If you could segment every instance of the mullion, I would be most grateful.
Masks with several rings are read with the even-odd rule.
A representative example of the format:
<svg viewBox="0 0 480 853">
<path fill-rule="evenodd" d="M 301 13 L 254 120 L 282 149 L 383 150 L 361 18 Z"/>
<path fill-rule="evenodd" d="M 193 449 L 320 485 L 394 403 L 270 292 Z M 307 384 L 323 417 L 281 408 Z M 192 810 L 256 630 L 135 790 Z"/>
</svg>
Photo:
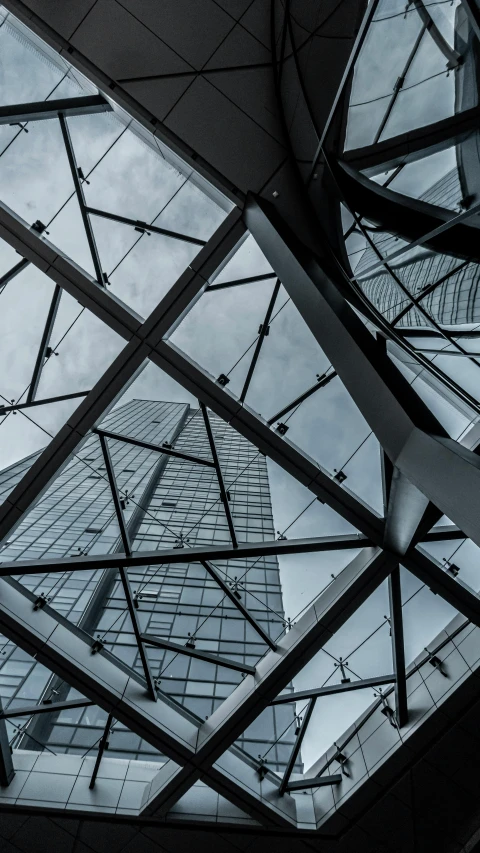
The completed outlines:
<svg viewBox="0 0 480 853">
<path fill-rule="evenodd" d="M 118 567 L 119 574 L 127 605 L 147 684 L 147 689 L 152 699 L 157 701 L 157 694 L 155 684 L 142 640 L 136 609 L 127 571 L 124 567 Z M 124 517 L 108 446 L 105 436 L 100 433 L 99 437 L 105 464 L 122 540 L 126 556 L 130 557 L 132 553 L 130 539 Z"/>
<path fill-rule="evenodd" d="M 105 278 L 101 266 L 97 245 L 87 209 L 85 197 L 82 184 L 79 175 L 75 155 L 67 122 L 65 116 L 60 113 L 59 118 L 61 128 L 65 146 L 76 194 L 85 231 L 90 250 L 97 281 L 100 286 L 105 287 Z"/>
<path fill-rule="evenodd" d="M 270 320 L 280 288 L 280 280 L 277 278 L 269 304 L 266 313 L 264 321 L 261 327 L 259 335 L 246 378 L 239 400 L 243 403 L 245 399 L 260 353 L 265 337 L 268 332 Z"/>
<path fill-rule="evenodd" d="M 300 729 L 290 755 L 284 775 L 281 781 L 278 793 L 280 797 L 283 796 L 287 790 L 288 784 L 295 765 L 296 760 L 305 734 L 316 704 L 316 697 L 314 697 L 309 700 L 308 706 L 303 718 Z"/>
<path fill-rule="evenodd" d="M 209 418 L 205 404 L 199 400 L 199 403 L 202 413 L 215 468 L 222 501 L 224 507 L 233 547 L 237 548 L 238 544 L 233 520 L 221 469 Z"/>
<path fill-rule="evenodd" d="M 276 644 L 258 623 L 253 616 L 235 595 L 233 591 L 221 577 L 217 571 L 208 560 L 201 560 L 201 563 L 209 574 L 216 582 L 220 587 L 224 593 L 242 614 L 249 623 L 264 641 L 272 650 L 276 650 Z"/>
<path fill-rule="evenodd" d="M 169 230 L 139 220 L 135 220 L 105 211 L 87 206 L 85 208 L 86 213 L 114 221 L 134 227 L 137 231 L 150 232 L 165 236 L 202 247 L 206 245 L 206 241 L 192 236 Z"/>
<path fill-rule="evenodd" d="M 268 419 L 267 424 L 271 425 L 302 403 L 311 396 L 318 390 L 326 386 L 331 380 L 337 376 L 336 370 L 331 373 L 323 376 L 312 386 L 306 391 L 273 416 L 272 418 Z"/>
<path fill-rule="evenodd" d="M 113 720 L 113 715 L 109 712 L 103 734 L 100 741 L 97 755 L 91 779 L 89 785 L 89 789 L 93 789 L 95 785 L 96 779 L 100 766 L 104 751 L 107 749 L 109 735 Z"/>
<path fill-rule="evenodd" d="M 26 403 L 30 404 L 34 401 L 40 380 L 47 352 L 61 299 L 62 289 L 58 284 L 55 287 L 40 344 L 34 368 L 30 385 L 27 394 Z"/>
</svg>

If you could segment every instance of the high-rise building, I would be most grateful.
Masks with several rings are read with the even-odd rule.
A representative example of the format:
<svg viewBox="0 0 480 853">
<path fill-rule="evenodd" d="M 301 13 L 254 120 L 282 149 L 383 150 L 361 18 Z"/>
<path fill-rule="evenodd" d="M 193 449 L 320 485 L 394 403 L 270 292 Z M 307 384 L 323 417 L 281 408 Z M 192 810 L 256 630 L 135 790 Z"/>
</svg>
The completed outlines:
<svg viewBox="0 0 480 853">
<path fill-rule="evenodd" d="M 157 452 L 119 440 L 109 439 L 110 454 L 131 540 L 136 552 L 228 542 L 230 534 L 214 467 Z M 193 642 L 199 648 L 232 662 L 254 666 L 266 650 L 265 642 L 201 564 L 176 563 L 141 567 L 129 571 L 141 632 L 177 643 Z M 3 558 L 18 560 L 113 553 L 122 547 L 99 437 L 93 433 L 73 460 L 65 468 L 1 552 Z M 22 581 L 38 600 L 43 596 L 55 610 L 98 639 L 124 663 L 142 673 L 142 663 L 117 569 L 22 576 Z M 266 458 L 221 420 L 211 414 L 210 421 L 239 542 L 273 538 L 274 532 Z M 101 424 L 106 431 L 176 451 L 194 458 L 211 460 L 208 436 L 201 411 L 184 404 L 133 400 L 110 413 Z M 160 689 L 204 721 L 242 679 L 242 672 L 153 646 L 146 653 Z M 260 627 L 274 639 L 283 633 L 285 621 L 277 557 L 236 560 L 234 571 L 226 561 L 215 562 L 215 568 Z M 56 753 L 84 754 L 99 743 L 108 716 L 102 709 L 90 706 L 18 720 L 16 744 L 36 750 L 45 744 Z M 0 693 L 5 710 L 31 705 L 33 701 L 72 699 L 79 694 L 9 642 L 3 646 L 0 673 Z M 268 707 L 237 743 L 254 757 L 265 755 L 270 768 L 283 770 L 295 741 L 293 704 Z M 157 760 L 159 756 L 149 744 L 117 722 L 109 738 L 110 756 Z M 34 456 L 4 471 L 0 480 L 7 493 Z"/>
</svg>

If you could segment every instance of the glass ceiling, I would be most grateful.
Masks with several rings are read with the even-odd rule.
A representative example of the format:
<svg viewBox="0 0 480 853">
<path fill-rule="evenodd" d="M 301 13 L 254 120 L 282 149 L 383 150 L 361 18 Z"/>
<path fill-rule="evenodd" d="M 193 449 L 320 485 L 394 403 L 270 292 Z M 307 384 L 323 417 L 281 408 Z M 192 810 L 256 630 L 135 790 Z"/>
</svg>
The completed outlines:
<svg viewBox="0 0 480 853">
<path fill-rule="evenodd" d="M 107 98 L 108 111 L 0 125 L 0 201 L 93 282 L 140 324 L 170 291 L 231 212 L 234 205 Z M 383 516 L 382 462 L 380 444 L 253 238 L 247 234 L 208 278 L 207 286 L 162 337 L 214 379 L 227 378 L 219 384 L 316 465 L 378 518 Z M 390 356 L 453 439 L 462 440 L 479 418 L 480 312 L 478 261 L 433 249 L 426 238 L 412 248 L 400 229 L 384 228 L 346 199 L 343 208 L 344 239 L 355 290 L 371 310 L 363 319 L 371 331 L 377 318 L 393 332 L 386 348 Z M 0 350 L 4 366 L 0 403 L 15 407 L 0 418 L 0 466 L 4 468 L 40 451 L 74 414 L 80 402 L 124 349 L 125 336 L 31 262 L 15 271 L 22 258 L 6 241 L 0 241 Z M 343 158 L 353 166 L 367 148 L 476 106 L 478 45 L 472 40 L 459 0 L 418 4 L 401 0 L 380 0 L 355 65 Z M 294 678 L 295 691 L 339 682 L 342 677 L 366 679 L 392 670 L 388 586 L 386 580 Z M 478 162 L 472 166 L 471 138 L 478 144 L 478 130 L 459 144 L 387 167 L 363 168 L 373 187 L 402 195 L 402 203 L 420 202 L 442 209 L 442 222 L 478 204 Z M 99 94 L 85 78 L 0 8 L 0 96 L 5 106 Z M 277 462 L 267 458 L 276 537 L 294 539 L 359 533 L 356 529 Z M 281 636 L 361 549 L 279 556 L 286 621 Z M 453 617 L 455 610 L 402 567 L 401 572 L 406 661 L 411 661 Z M 371 688 L 321 699 L 303 740 L 302 757 L 307 770 L 380 694 Z M 179 374 L 145 358 L 142 367 L 109 404 L 121 406 L 132 400 L 165 400 L 197 406 L 196 396 Z M 422 546 L 439 562 L 455 563 L 465 583 L 477 590 L 478 548 L 467 538 Z M 35 402 L 75 394 L 74 398 L 24 408 L 40 357 Z M 16 532 L 4 544 L 8 560 Z M 45 325 L 50 316 L 48 343 L 45 350 Z M 105 512 L 114 519 L 115 509 L 109 504 Z M 297 706 L 299 716 L 305 712 L 305 701 Z M 468 226 L 478 228 L 474 212 Z"/>
</svg>

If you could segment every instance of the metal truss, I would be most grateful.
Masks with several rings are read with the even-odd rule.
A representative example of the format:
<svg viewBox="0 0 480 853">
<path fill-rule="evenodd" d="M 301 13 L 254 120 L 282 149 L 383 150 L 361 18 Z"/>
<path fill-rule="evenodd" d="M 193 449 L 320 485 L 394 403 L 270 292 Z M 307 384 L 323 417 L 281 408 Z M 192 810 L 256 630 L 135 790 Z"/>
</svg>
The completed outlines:
<svg viewBox="0 0 480 853">
<path fill-rule="evenodd" d="M 143 814 L 161 817 L 199 778 L 265 825 L 289 828 L 298 826 L 294 791 L 341 783 L 341 774 L 327 774 L 328 765 L 315 777 L 292 781 L 291 775 L 314 708 L 323 696 L 387 684 L 395 694 L 395 723 L 400 729 L 408 722 L 408 713 L 399 565 L 404 566 L 473 623 L 480 626 L 480 596 L 423 551 L 420 543 L 467 538 L 480 545 L 479 511 L 480 459 L 467 442 L 454 442 L 391 359 L 384 338 L 397 342 L 400 336 L 368 305 L 362 319 L 357 283 L 323 238 L 314 253 L 265 199 L 250 193 L 243 210 L 235 207 L 208 242 L 88 207 L 68 128 L 68 116 L 110 108 L 102 97 L 1 108 L 0 121 L 59 120 L 96 277 L 90 276 L 9 209 L 0 203 L 0 236 L 24 258 L 2 280 L 6 285 L 30 262 L 53 280 L 55 288 L 26 403 L 3 408 L 2 412 L 67 398 L 35 399 L 61 294 L 63 289 L 125 340 L 124 348 L 82 402 L 0 507 L 0 537 L 5 541 L 92 432 L 99 437 L 124 551 L 105 556 L 0 563 L 0 631 L 81 693 L 84 698 L 0 713 L 0 784 L 9 784 L 13 770 L 5 742 L 5 719 L 96 703 L 108 716 L 90 784 L 93 788 L 113 721 L 118 719 L 168 758 L 155 780 Z M 468 259 L 477 258 L 476 229 L 467 223 L 475 208 L 454 217 L 424 204 L 409 204 L 357 172 L 401 165 L 461 140 L 478 125 L 479 109 L 347 155 L 330 147 L 329 127 L 342 100 L 377 4 L 373 1 L 367 11 L 341 85 L 305 182 L 305 209 L 314 216 L 307 194 L 320 160 L 332 179 L 332 203 L 342 199 L 357 214 L 416 244 Z M 109 450 L 111 441 L 120 441 L 214 470 L 230 534 L 230 544 L 179 548 L 134 553 Z M 208 413 L 210 409 L 357 529 L 359 533 L 302 540 L 239 542 Z M 128 568 L 199 561 L 265 643 L 265 654 L 254 668 L 196 648 L 195 637 L 181 645 L 141 632 Z M 272 425 L 338 376 L 382 447 L 385 508 L 382 518 Z M 203 293 L 268 279 L 276 280 L 267 311 L 262 318 L 252 361 L 239 399 L 177 348 L 168 337 Z M 271 555 L 311 553 L 343 549 L 357 551 L 352 561 L 314 601 L 286 634 L 273 641 L 211 563 L 217 559 L 232 561 Z M 108 217 L 131 227 L 200 245 L 198 254 L 146 320 L 108 291 L 89 217 Z M 10 576 L 12 575 L 117 568 L 143 666 L 142 678 L 46 604 L 37 607 L 33 596 Z M 101 420 L 149 360 L 198 398 L 212 458 L 206 459 L 104 430 Z M 332 366 L 315 384 L 267 420 L 255 413 L 245 401 L 267 333 L 281 283 Z M 384 581 L 389 587 L 393 673 L 297 692 L 285 692 L 292 680 Z M 171 700 L 152 677 L 145 646 L 155 646 L 244 672 L 244 679 L 207 721 L 201 721 Z M 235 748 L 235 741 L 268 705 L 304 700 L 309 701 L 283 780 Z M 272 266 L 272 273 L 215 284 L 214 278 L 250 232 Z M 446 44 L 420 0 L 414 2 L 424 28 L 454 68 L 462 58 Z M 435 527 L 444 513 L 454 525 Z M 313 222 L 323 236 L 321 220 Z M 364 320 L 376 327 L 376 338 Z M 378 261 L 389 269 L 388 257 Z M 382 124 L 394 106 L 394 96 Z M 412 63 L 418 43 L 408 58 Z"/>
</svg>

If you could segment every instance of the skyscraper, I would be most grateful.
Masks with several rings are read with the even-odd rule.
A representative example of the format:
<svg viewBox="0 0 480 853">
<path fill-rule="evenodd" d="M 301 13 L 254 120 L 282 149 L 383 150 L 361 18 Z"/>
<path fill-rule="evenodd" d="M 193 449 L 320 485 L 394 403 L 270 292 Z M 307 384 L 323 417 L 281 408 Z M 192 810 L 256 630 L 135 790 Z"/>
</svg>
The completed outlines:
<svg viewBox="0 0 480 853">
<path fill-rule="evenodd" d="M 214 467 L 109 438 L 109 449 L 130 538 L 136 552 L 229 542 L 230 533 Z M 254 666 L 268 647 L 203 565 L 177 562 L 158 566 L 142 566 L 128 572 L 142 633 L 198 648 L 233 662 Z M 2 557 L 12 559 L 108 554 L 122 547 L 99 437 L 93 433 L 25 520 L 3 550 Z M 118 572 L 114 569 L 22 576 L 22 582 L 31 590 L 40 607 L 46 597 L 51 606 L 98 640 L 124 662 L 142 674 L 142 664 Z M 266 460 L 262 454 L 213 414 L 209 418 L 239 542 L 273 538 L 274 531 Z M 176 451 L 193 459 L 211 460 L 209 442 L 201 410 L 182 404 L 133 400 L 109 414 L 100 426 L 110 433 Z M 160 689 L 202 719 L 207 718 L 243 678 L 240 671 L 153 646 L 147 652 L 152 672 Z M 285 620 L 277 557 L 235 560 L 235 576 L 225 560 L 208 566 L 226 581 L 235 599 L 244 605 L 262 630 L 274 639 L 283 633 Z M 21 719 L 15 738 L 17 745 L 38 750 L 41 745 L 57 753 L 84 754 L 98 744 L 108 715 L 96 706 L 40 715 L 32 721 Z M 3 647 L 0 680 L 1 699 L 6 710 L 35 702 L 77 698 L 79 694 L 9 643 Z M 269 766 L 280 771 L 287 762 L 294 740 L 294 706 L 281 705 L 266 709 L 239 741 L 239 745 L 255 757 L 265 755 Z M 113 724 L 109 743 L 111 756 L 158 759 L 151 746 L 118 724 Z M 1 483 L 10 490 L 31 459 L 3 471 Z"/>
</svg>

